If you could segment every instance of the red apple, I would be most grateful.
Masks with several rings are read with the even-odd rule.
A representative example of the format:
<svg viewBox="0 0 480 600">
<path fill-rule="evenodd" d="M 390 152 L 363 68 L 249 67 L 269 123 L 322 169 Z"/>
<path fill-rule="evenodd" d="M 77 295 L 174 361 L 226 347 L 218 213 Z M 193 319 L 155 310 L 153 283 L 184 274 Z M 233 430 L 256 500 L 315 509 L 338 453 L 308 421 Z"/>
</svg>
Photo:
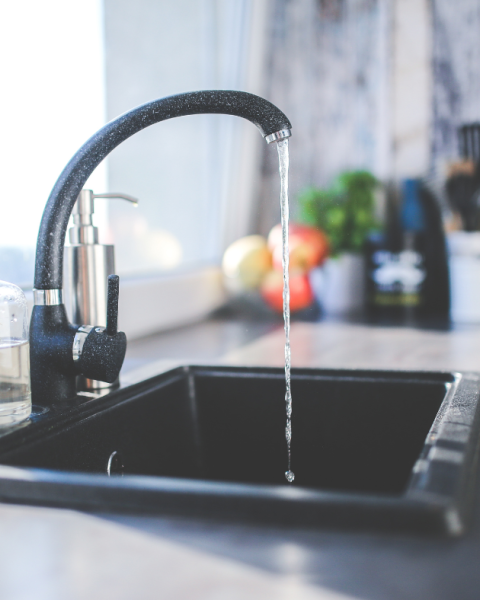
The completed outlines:
<svg viewBox="0 0 480 600">
<path fill-rule="evenodd" d="M 289 256 L 290 270 L 300 270 L 307 272 L 316 266 L 322 264 L 328 255 L 329 250 L 327 237 L 321 230 L 314 227 L 292 223 L 289 226 Z M 282 270 L 282 232 L 281 225 L 277 224 L 270 232 L 268 238 L 268 246 L 272 253 L 273 257 L 273 265 L 275 269 Z"/>
<path fill-rule="evenodd" d="M 290 310 L 293 312 L 306 308 L 312 304 L 314 297 L 307 274 L 300 271 L 290 273 Z M 277 312 L 283 312 L 283 273 L 277 270 L 271 270 L 265 277 L 260 288 L 261 296 L 267 304 Z"/>
</svg>

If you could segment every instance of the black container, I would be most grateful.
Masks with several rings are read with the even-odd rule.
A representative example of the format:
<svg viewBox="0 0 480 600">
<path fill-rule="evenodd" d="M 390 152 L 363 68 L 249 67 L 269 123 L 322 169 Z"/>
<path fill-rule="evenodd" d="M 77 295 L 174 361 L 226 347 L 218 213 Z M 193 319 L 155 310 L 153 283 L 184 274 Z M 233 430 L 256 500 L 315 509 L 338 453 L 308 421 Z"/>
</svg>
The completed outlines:
<svg viewBox="0 0 480 600">
<path fill-rule="evenodd" d="M 367 306 L 370 317 L 380 322 L 448 324 L 449 314 L 449 282 L 446 247 L 441 216 L 437 201 L 427 187 L 418 180 L 404 180 L 399 200 L 391 189 L 388 198 L 386 223 L 383 232 L 371 235 L 366 245 L 367 272 Z"/>
</svg>

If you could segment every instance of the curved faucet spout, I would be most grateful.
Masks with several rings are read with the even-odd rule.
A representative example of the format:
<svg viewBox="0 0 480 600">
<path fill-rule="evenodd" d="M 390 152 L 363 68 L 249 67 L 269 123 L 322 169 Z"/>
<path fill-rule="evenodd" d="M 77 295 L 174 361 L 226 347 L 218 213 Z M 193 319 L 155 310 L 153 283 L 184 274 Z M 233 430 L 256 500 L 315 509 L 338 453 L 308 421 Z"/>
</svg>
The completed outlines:
<svg viewBox="0 0 480 600">
<path fill-rule="evenodd" d="M 248 119 L 259 128 L 268 143 L 290 136 L 291 125 L 287 117 L 274 105 L 262 98 L 246 92 L 213 90 L 180 94 L 156 100 L 140 106 L 120 116 L 103 127 L 83 145 L 67 165 L 57 181 L 48 199 L 41 223 L 37 244 L 34 287 L 38 290 L 61 290 L 63 283 L 63 248 L 69 218 L 78 195 L 84 186 L 89 176 L 103 159 L 118 145 L 137 132 L 155 123 L 176 117 L 195 114 L 212 113 L 234 115 Z"/>
<path fill-rule="evenodd" d="M 268 144 L 290 136 L 290 122 L 280 110 L 264 99 L 248 93 L 232 91 L 201 91 L 166 97 L 140 106 L 108 123 L 84 144 L 67 165 L 57 181 L 48 199 L 42 219 L 37 244 L 34 299 L 30 331 L 30 347 L 32 394 L 36 404 L 50 404 L 73 396 L 76 390 L 75 379 L 77 375 L 110 383 L 114 382 L 120 371 L 126 351 L 126 335 L 116 330 L 116 316 L 118 308 L 118 278 L 109 277 L 109 313 L 111 317 L 106 329 L 91 324 L 71 325 L 62 302 L 63 256 L 64 242 L 69 218 L 78 196 L 90 175 L 97 166 L 115 147 L 135 133 L 155 123 L 180 116 L 207 113 L 229 114 L 246 118 L 259 127 Z"/>
</svg>

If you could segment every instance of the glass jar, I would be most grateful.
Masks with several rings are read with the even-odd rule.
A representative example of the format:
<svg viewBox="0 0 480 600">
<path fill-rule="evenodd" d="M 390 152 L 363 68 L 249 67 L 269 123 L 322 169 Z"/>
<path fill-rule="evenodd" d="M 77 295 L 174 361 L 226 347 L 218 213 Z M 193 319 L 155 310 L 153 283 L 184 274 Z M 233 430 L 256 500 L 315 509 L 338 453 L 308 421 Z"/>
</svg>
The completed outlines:
<svg viewBox="0 0 480 600">
<path fill-rule="evenodd" d="M 31 415 L 31 396 L 27 305 L 25 295 L 18 286 L 0 280 L 0 426 L 7 426 L 20 422 Z"/>
</svg>

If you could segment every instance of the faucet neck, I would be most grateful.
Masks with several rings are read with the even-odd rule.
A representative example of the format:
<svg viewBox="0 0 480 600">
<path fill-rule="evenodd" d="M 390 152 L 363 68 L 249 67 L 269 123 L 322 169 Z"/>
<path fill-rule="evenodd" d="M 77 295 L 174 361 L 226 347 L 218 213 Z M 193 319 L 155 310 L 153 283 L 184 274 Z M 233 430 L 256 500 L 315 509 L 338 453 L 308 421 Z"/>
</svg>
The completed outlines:
<svg viewBox="0 0 480 600">
<path fill-rule="evenodd" d="M 54 186 L 46 205 L 41 224 L 37 245 L 35 272 L 35 289 L 61 289 L 63 285 L 63 247 L 69 219 L 76 200 L 88 178 L 101 161 L 118 145 L 137 132 L 157 122 L 181 116 L 206 113 L 234 115 L 248 119 L 259 128 L 263 136 L 270 142 L 273 134 L 284 130 L 284 137 L 290 134 L 291 125 L 285 114 L 265 99 L 245 92 L 214 90 L 186 93 L 159 99 L 140 106 L 120 116 L 103 127 L 83 145 L 67 165 Z M 85 227 L 91 226 L 86 222 Z"/>
</svg>

